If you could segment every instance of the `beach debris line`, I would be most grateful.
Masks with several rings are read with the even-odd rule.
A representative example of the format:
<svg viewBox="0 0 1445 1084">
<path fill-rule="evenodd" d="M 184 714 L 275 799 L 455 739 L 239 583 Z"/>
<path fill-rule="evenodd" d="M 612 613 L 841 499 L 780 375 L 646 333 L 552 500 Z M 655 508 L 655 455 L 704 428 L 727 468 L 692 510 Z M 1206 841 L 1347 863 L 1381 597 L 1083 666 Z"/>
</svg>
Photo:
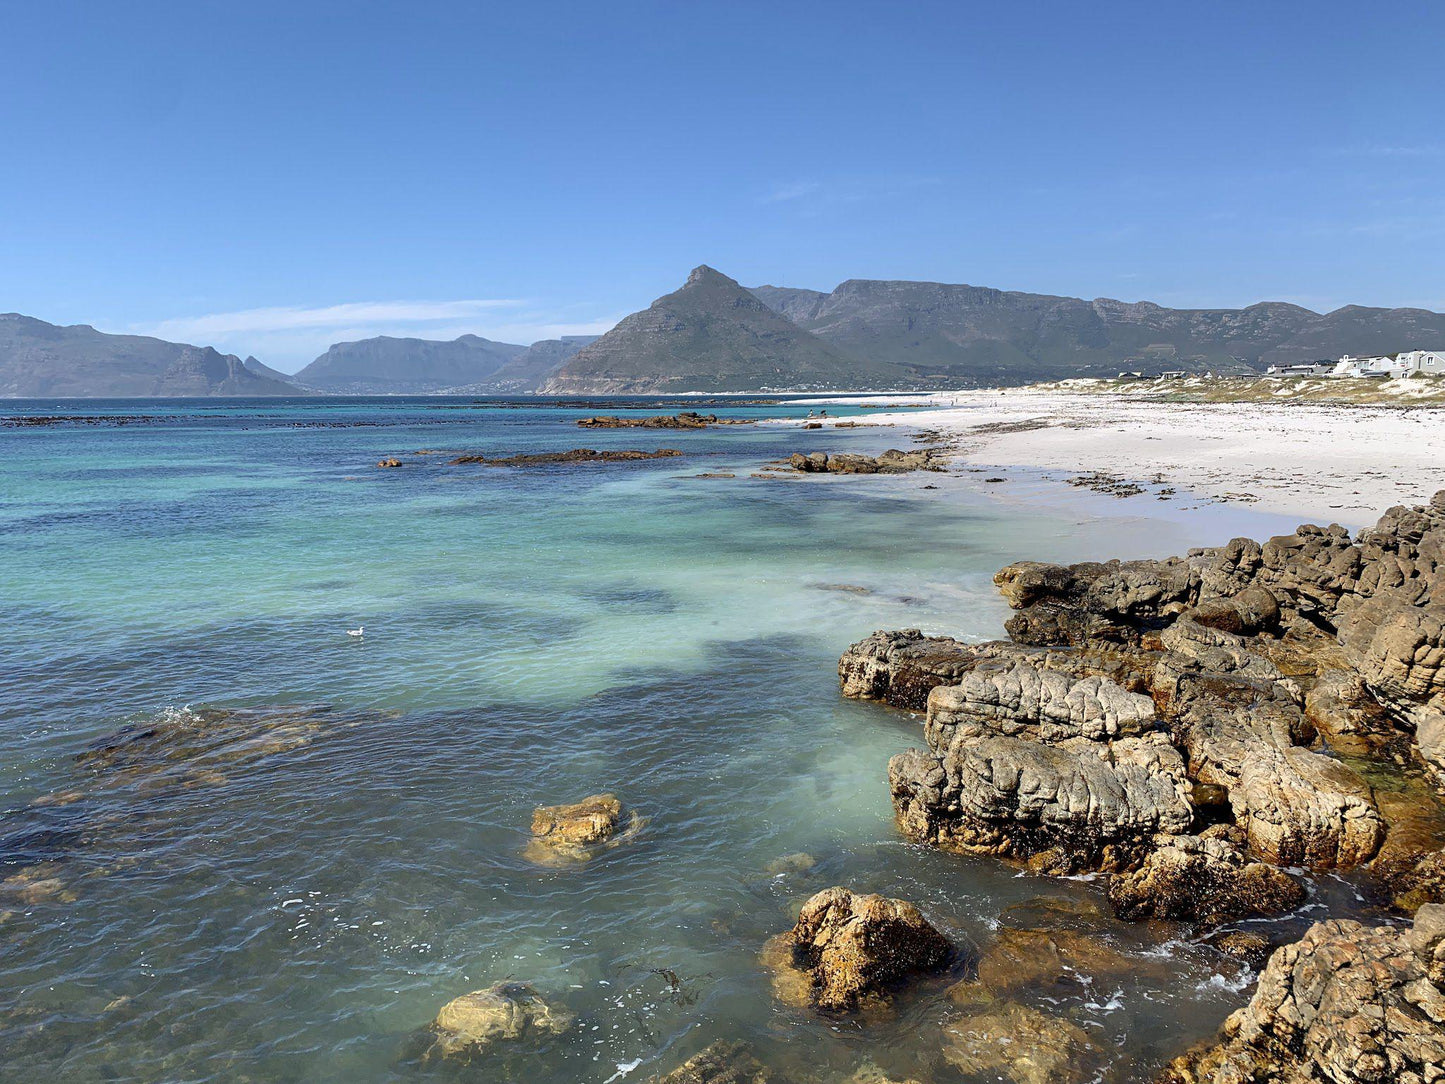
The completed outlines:
<svg viewBox="0 0 1445 1084">
<path fill-rule="evenodd" d="M 1122 476 L 1101 471 L 1094 471 L 1067 479 L 1068 484 L 1075 487 L 1085 488 L 1121 499 L 1139 495 L 1146 491 L 1143 486 Z"/>
</svg>

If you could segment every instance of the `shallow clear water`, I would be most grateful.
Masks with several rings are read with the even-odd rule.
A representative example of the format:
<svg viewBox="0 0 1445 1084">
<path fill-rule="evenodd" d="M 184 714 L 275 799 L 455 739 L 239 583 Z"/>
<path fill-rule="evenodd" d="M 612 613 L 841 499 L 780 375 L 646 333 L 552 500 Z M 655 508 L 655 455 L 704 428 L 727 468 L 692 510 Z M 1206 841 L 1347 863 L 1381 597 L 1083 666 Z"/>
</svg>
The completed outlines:
<svg viewBox="0 0 1445 1084">
<path fill-rule="evenodd" d="M 895 1018 L 863 1024 L 818 1019 L 775 1004 L 756 954 L 810 892 L 838 883 L 915 900 L 965 947 L 961 975 L 1000 923 L 1028 925 L 1039 909 L 1007 910 L 1041 896 L 1097 903 L 1094 885 L 1046 880 L 900 843 L 884 784 L 887 757 L 920 739 L 916 718 L 838 697 L 834 665 L 846 644 L 885 626 L 994 637 L 1006 612 L 989 578 L 1007 560 L 1165 554 L 1277 522 L 1172 519 L 1045 488 L 1009 503 L 973 491 L 968 477 L 756 479 L 749 474 L 798 447 L 874 451 L 909 440 L 902 430 L 802 431 L 763 425 L 685 432 L 577 430 L 574 419 L 595 411 L 441 399 L 304 402 L 11 403 L 1 413 L 95 414 L 108 423 L 0 428 L 0 804 L 0 879 L 36 869 L 60 885 L 33 898 L 0 901 L 0 1079 L 90 1081 L 396 1081 L 438 1078 L 560 1084 L 659 1073 L 714 1038 L 747 1038 L 779 1066 L 842 1082 L 864 1059 L 940 1081 L 938 1026 L 953 1013 L 938 982 L 901 998 Z M 1130 1080 L 1212 1030 L 1245 996 L 1238 971 L 1171 929 L 1100 923 L 1107 939 L 1141 961 L 1136 974 L 1099 979 L 1076 997 L 1035 1002 L 1067 1013 L 1109 1053 L 1107 1079 Z M 115 728 L 185 719 L 187 709 L 318 705 L 301 742 L 187 775 L 110 776 L 75 755 Z M 419 1062 L 416 1034 L 451 997 L 506 979 L 524 979 L 580 1016 L 570 1033 L 457 1067 Z M 640 836 L 577 869 L 538 869 L 522 857 L 532 807 L 611 790 L 648 819 Z M 578 447 L 684 449 L 683 459 L 514 470 L 452 465 L 419 449 L 502 454 Z M 796 851 L 814 856 L 812 871 L 769 876 L 768 862 Z M 798 416 L 803 407 L 706 408 L 741 417 Z M 408 462 L 396 471 L 373 466 L 392 453 Z"/>
</svg>

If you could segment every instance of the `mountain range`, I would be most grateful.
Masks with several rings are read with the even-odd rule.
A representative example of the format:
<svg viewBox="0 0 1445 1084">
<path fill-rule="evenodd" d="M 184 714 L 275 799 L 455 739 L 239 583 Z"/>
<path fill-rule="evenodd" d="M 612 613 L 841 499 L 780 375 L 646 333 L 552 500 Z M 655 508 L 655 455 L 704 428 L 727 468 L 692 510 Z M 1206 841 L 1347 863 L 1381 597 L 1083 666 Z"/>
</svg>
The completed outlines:
<svg viewBox="0 0 1445 1084">
<path fill-rule="evenodd" d="M 142 336 L 105 334 L 87 325 L 58 326 L 15 313 L 0 314 L 0 397 L 135 397 L 224 395 L 237 396 L 298 395 L 298 388 L 252 368 L 234 355 L 223 355 L 210 347 L 199 347 Z"/>
<path fill-rule="evenodd" d="M 543 386 L 543 392 L 649 392 L 787 389 L 882 389 L 1014 384 L 1076 376 L 1115 376 L 1120 370 L 1175 369 L 1249 374 L 1266 365 L 1333 357 L 1341 353 L 1381 353 L 1445 343 L 1445 315 L 1421 309 L 1386 309 L 1349 306 L 1323 315 L 1293 304 L 1267 302 L 1240 309 L 1171 309 L 1152 304 L 1025 293 L 970 286 L 908 281 L 847 280 L 830 292 L 771 286 L 746 289 L 706 265 L 693 271 L 682 288 L 627 318 L 556 371 Z M 786 332 L 760 317 L 755 300 L 786 321 Z"/>
<path fill-rule="evenodd" d="M 1120 368 L 1155 367 L 1249 372 L 1270 364 L 1312 360 L 1347 353 L 1390 353 L 1445 339 L 1445 315 L 1421 309 L 1348 306 L 1323 315 L 1294 304 L 1266 302 L 1239 309 L 1169 309 L 1152 303 L 1054 296 L 961 285 L 901 281 L 847 280 L 829 293 L 765 286 L 752 291 L 779 312 L 846 354 L 884 359 L 906 368 L 920 381 L 965 379 L 981 383 L 1017 383 L 1023 380 L 1097 374 L 1113 375 Z"/>
<path fill-rule="evenodd" d="M 301 386 L 333 394 L 396 394 L 529 392 L 534 390 L 545 376 L 593 340 L 595 336 L 570 336 L 525 346 L 493 341 L 474 335 L 464 335 L 452 341 L 381 337 L 336 344 L 296 374 L 293 380 Z"/>
<path fill-rule="evenodd" d="M 1175 370 L 1249 373 L 1269 364 L 1445 346 L 1445 314 L 1422 309 L 1348 306 L 1323 314 L 1289 303 L 1266 302 L 1239 309 L 1170 309 L 1152 303 L 1078 298 L 926 282 L 850 279 L 829 291 L 767 285 L 750 288 L 703 264 L 677 290 L 628 316 L 603 336 L 570 336 L 522 346 L 466 334 L 452 341 L 384 337 L 335 344 L 291 378 L 252 359 L 141 336 L 103 334 L 86 325 L 59 327 L 17 314 L 0 315 L 0 396 L 93 396 L 473 393 L 605 394 L 793 390 L 874 390 L 1016 384 L 1075 376 L 1111 376 L 1122 370 Z"/>
</svg>

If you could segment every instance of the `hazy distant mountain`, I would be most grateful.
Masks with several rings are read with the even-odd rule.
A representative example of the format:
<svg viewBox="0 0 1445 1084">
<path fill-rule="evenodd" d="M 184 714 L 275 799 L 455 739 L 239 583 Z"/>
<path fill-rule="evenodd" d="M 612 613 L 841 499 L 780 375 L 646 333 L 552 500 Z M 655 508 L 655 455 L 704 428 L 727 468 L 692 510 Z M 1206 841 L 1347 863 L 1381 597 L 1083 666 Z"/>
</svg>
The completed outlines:
<svg viewBox="0 0 1445 1084">
<path fill-rule="evenodd" d="M 382 337 L 335 344 L 294 376 L 297 384 L 333 393 L 356 394 L 423 394 L 484 383 L 528 350 L 525 346 L 495 342 L 473 335 L 464 335 L 451 341 Z"/>
<path fill-rule="evenodd" d="M 228 395 L 257 396 L 298 394 L 295 387 L 255 373 L 234 355 L 222 355 L 212 348 L 173 343 L 151 337 L 104 334 L 87 325 L 59 326 L 14 313 L 0 314 L 0 397 L 124 397 Z"/>
<path fill-rule="evenodd" d="M 483 382 L 456 389 L 465 392 L 488 393 L 523 393 L 536 391 L 554 371 L 584 347 L 595 341 L 599 337 L 594 335 L 578 335 L 537 341 Z"/>
<path fill-rule="evenodd" d="M 1416 309 L 1368 309 L 1352 306 L 1325 315 L 1291 304 L 1267 302 L 1236 310 L 1175 310 L 1145 302 L 1128 303 L 1107 299 L 1092 300 L 924 282 L 848 280 L 829 293 L 793 288 L 758 286 L 752 293 L 841 352 L 907 367 L 919 384 L 965 381 L 1013 383 L 1064 376 L 1112 374 L 1124 368 L 1170 368 L 1239 371 L 1263 364 L 1335 357 L 1342 353 L 1385 353 L 1445 342 L 1445 315 Z"/>
<path fill-rule="evenodd" d="M 253 356 L 249 356 L 242 362 L 246 368 L 257 375 L 283 383 L 292 384 L 294 390 L 294 378 L 290 375 L 283 373 L 268 366 L 261 362 Z"/>
<path fill-rule="evenodd" d="M 543 393 L 635 393 L 685 391 L 745 391 L 769 388 L 840 388 L 898 384 L 908 373 L 892 364 L 847 357 L 777 313 L 733 280 L 706 265 L 694 269 L 681 289 L 655 300 L 648 309 L 631 314 L 610 331 L 577 353 L 542 384 Z"/>
</svg>

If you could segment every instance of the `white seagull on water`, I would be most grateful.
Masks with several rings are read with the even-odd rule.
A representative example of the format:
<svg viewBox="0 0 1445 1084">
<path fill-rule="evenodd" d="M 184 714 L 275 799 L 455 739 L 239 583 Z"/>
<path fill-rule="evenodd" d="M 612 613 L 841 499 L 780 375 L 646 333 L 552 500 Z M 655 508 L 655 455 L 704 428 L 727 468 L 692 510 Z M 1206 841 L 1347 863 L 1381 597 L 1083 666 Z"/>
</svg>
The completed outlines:
<svg viewBox="0 0 1445 1084">
<path fill-rule="evenodd" d="M 359 638 L 364 635 L 364 626 L 359 626 L 355 629 L 347 630 L 347 635 L 351 637 Z"/>
</svg>

